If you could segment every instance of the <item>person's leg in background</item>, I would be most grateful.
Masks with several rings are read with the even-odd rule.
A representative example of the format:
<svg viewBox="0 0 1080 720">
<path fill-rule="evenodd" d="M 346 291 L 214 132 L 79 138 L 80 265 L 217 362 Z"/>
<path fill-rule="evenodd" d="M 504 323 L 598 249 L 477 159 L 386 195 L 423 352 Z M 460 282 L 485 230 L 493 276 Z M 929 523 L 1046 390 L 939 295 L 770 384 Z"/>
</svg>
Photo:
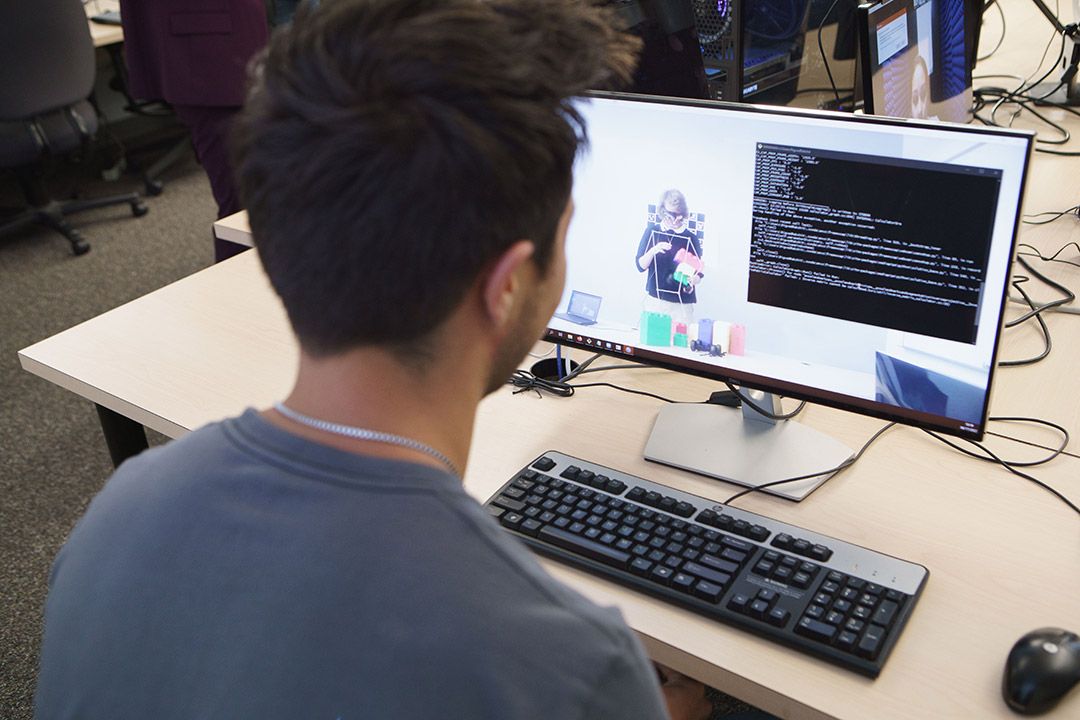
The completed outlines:
<svg viewBox="0 0 1080 720">
<path fill-rule="evenodd" d="M 235 213 L 242 209 L 232 167 L 229 144 L 229 133 L 233 117 L 241 108 L 230 106 L 226 107 L 183 105 L 173 105 L 179 120 L 190 130 L 197 156 L 209 179 L 213 195 L 218 207 L 218 219 Z M 214 236 L 215 262 L 220 262 L 249 248 L 243 245 L 219 239 Z"/>
</svg>

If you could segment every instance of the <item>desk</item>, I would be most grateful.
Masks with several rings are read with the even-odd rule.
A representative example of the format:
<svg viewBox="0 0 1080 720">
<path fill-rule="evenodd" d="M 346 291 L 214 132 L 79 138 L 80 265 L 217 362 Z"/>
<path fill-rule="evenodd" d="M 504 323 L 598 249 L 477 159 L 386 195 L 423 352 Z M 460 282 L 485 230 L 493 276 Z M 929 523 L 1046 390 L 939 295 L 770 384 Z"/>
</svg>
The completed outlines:
<svg viewBox="0 0 1080 720">
<path fill-rule="evenodd" d="M 1045 492 L 1004 471 L 964 458 L 915 429 L 892 429 L 854 468 L 833 479 L 802 505 L 764 496 L 740 500 L 742 507 L 921 563 L 932 571 L 925 593 L 882 675 L 874 682 L 719 624 L 712 623 L 571 569 L 550 565 L 553 573 L 600 603 L 619 605 L 655 658 L 782 716 L 855 718 L 1012 717 L 1001 702 L 998 689 L 1004 656 L 1019 635 L 1041 625 L 1077 626 L 1080 583 L 1080 524 L 1072 513 Z M 288 393 L 296 366 L 295 341 L 253 253 L 244 253 L 26 349 L 19 354 L 26 369 L 172 437 L 211 421 L 239 413 L 246 405 L 265 406 Z M 570 400 L 514 394 L 503 388 L 482 403 L 465 483 L 470 494 L 484 500 L 524 462 L 553 447 L 720 501 L 731 493 L 732 486 L 645 462 L 640 455 L 659 402 L 606 389 L 583 390 Z M 698 400 L 715 387 L 703 380 L 657 370 L 642 370 L 620 376 L 617 381 L 681 399 Z M 853 446 L 861 445 L 881 422 L 814 405 L 802 420 Z M 1062 457 L 1036 473 L 1080 503 L 1080 460 Z M 1001 374 L 1001 401 L 1031 409 L 1027 376 Z M 1005 343 L 1011 347 L 1031 344 L 1019 337 Z M 234 311 L 226 317 L 218 311 L 225 304 Z M 1080 382 L 1069 381 L 1071 398 Z"/>
<path fill-rule="evenodd" d="M 889 430 L 855 467 L 834 478 L 801 505 L 764 495 L 743 497 L 738 506 L 926 565 L 931 573 L 925 592 L 880 678 L 872 681 L 724 625 L 711 622 L 575 570 L 546 562 L 552 573 L 599 603 L 617 605 L 656 659 L 785 718 L 1015 718 L 999 698 L 1003 661 L 1015 639 L 1044 624 L 1080 628 L 1080 524 L 1076 515 L 1043 490 L 1003 470 L 964 457 L 911 428 Z M 264 407 L 288 393 L 296 366 L 296 343 L 253 253 L 244 253 L 21 351 L 22 367 L 130 419 L 174 437 L 250 406 Z M 475 498 L 485 499 L 530 458 L 554 448 L 719 501 L 733 493 L 733 486 L 643 461 L 641 452 L 659 406 L 658 401 L 602 388 L 583 389 L 571 400 L 513 394 L 504 387 L 481 404 L 464 486 Z M 1043 364 L 999 372 L 993 414 L 1040 415 L 1080 429 L 1076 400 L 1080 393 L 1074 358 L 1080 349 L 1080 319 L 1058 315 L 1048 318 L 1057 349 Z M 1028 195 L 1028 212 L 1069 207 L 1079 195 L 1075 159 L 1038 157 Z M 618 382 L 678 399 L 699 400 L 716 386 L 700 379 L 649 369 L 618 375 Z M 812 405 L 799 420 L 858 448 L 882 422 Z M 1034 473 L 1080 504 L 1080 460 L 1062 456 Z M 1022 239 L 1049 251 L 1076 237 L 1075 225 L 1062 224 L 1025 229 Z M 1025 326 L 1005 332 L 1002 356 L 1023 357 L 1039 349 L 1040 338 Z M 1039 27 L 1022 2 L 1006 0 L 1010 24 Z M 1080 699 L 1075 695 L 1048 718 L 1075 717 Z M 1065 265 L 1048 271 L 1076 288 L 1076 269 Z"/>
<path fill-rule="evenodd" d="M 213 225 L 215 237 L 249 247 L 253 246 L 252 234 L 247 213 L 244 209 L 238 212 L 215 221 Z"/>
<path fill-rule="evenodd" d="M 117 44 L 123 42 L 123 31 L 119 25 L 110 25 L 89 21 L 90 17 L 100 14 L 119 10 L 119 0 L 90 0 L 83 5 L 87 15 L 93 43 L 95 48 Z"/>
</svg>

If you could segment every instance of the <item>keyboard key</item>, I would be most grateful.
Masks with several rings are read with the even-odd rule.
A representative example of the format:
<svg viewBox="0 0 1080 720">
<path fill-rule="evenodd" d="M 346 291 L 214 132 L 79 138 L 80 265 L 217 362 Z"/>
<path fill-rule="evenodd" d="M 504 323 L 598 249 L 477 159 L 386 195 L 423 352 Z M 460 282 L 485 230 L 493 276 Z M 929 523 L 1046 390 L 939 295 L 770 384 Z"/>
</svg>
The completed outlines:
<svg viewBox="0 0 1080 720">
<path fill-rule="evenodd" d="M 837 635 L 837 628 L 832 625 L 804 616 L 797 624 L 795 628 L 795 633 L 826 643 L 830 642 Z"/>
<path fill-rule="evenodd" d="M 540 529 L 538 537 L 558 547 L 576 552 L 586 557 L 614 567 L 625 568 L 630 561 L 631 555 L 620 550 L 583 538 L 561 529 L 550 526 Z"/>
<path fill-rule="evenodd" d="M 790 613 L 785 609 L 778 607 L 772 609 L 767 616 L 767 621 L 771 624 L 777 627 L 785 627 L 790 617 Z"/>
<path fill-rule="evenodd" d="M 855 649 L 855 653 L 860 656 L 869 659 L 874 659 L 880 650 L 886 633 L 886 629 L 877 625 L 871 624 L 864 632 Z"/>
<path fill-rule="evenodd" d="M 696 581 L 694 577 L 685 573 L 679 572 L 674 577 L 672 581 L 672 587 L 680 590 L 686 593 L 690 593 L 693 586 Z"/>
<path fill-rule="evenodd" d="M 647 577 L 654 563 L 640 557 L 633 560 L 630 565 L 630 571 L 637 575 L 644 577 Z"/>
<path fill-rule="evenodd" d="M 545 456 L 533 463 L 533 467 L 543 472 L 546 472 L 556 466 L 556 462 L 550 458 Z"/>
<path fill-rule="evenodd" d="M 748 612 L 750 604 L 752 601 L 748 595 L 741 593 L 735 593 L 728 602 L 728 608 L 737 612 L 744 614 Z"/>
<path fill-rule="evenodd" d="M 873 616 L 872 621 L 876 624 L 887 629 L 892 623 L 898 608 L 897 604 L 885 599 L 877 609 Z"/>
<path fill-rule="evenodd" d="M 709 581 L 720 586 L 725 586 L 731 581 L 731 575 L 713 570 L 696 562 L 688 562 L 683 565 L 683 570 L 688 573 Z"/>
<path fill-rule="evenodd" d="M 699 580 L 692 590 L 692 594 L 695 596 L 713 603 L 717 603 L 724 592 L 722 587 L 706 580 Z"/>
<path fill-rule="evenodd" d="M 650 579 L 661 584 L 666 585 L 670 582 L 676 572 L 669 567 L 663 565 L 659 565 L 653 567 L 649 575 Z"/>
</svg>

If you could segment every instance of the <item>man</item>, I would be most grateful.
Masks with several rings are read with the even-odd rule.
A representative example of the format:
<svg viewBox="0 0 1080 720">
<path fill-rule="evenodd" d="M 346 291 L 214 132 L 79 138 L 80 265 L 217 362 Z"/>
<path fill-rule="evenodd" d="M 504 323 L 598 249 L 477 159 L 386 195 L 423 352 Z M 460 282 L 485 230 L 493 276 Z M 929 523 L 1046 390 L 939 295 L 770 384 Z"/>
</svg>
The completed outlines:
<svg viewBox="0 0 1080 720">
<path fill-rule="evenodd" d="M 571 169 L 583 133 L 568 98 L 632 71 L 634 41 L 614 32 L 601 12 L 572 0 L 325 0 L 301 9 L 290 28 L 275 35 L 238 126 L 236 163 L 259 254 L 300 341 L 301 355 L 295 387 L 282 404 L 213 425 L 126 462 L 92 503 L 55 562 L 47 606 L 36 710 L 38 718 L 660 718 L 704 718 L 710 711 L 699 683 L 652 666 L 616 610 L 599 608 L 554 581 L 461 487 L 478 402 L 501 385 L 535 340 L 559 301 L 564 281 L 563 241 L 571 215 Z"/>
<path fill-rule="evenodd" d="M 242 208 L 233 175 L 228 138 L 232 121 L 243 104 L 247 63 L 254 54 L 265 46 L 269 35 L 266 0 L 120 0 L 125 56 L 132 96 L 146 100 L 162 99 L 170 103 L 179 120 L 188 128 L 199 160 L 207 174 L 220 218 L 236 213 Z M 215 261 L 220 261 L 246 250 L 244 246 L 214 237 Z"/>
</svg>

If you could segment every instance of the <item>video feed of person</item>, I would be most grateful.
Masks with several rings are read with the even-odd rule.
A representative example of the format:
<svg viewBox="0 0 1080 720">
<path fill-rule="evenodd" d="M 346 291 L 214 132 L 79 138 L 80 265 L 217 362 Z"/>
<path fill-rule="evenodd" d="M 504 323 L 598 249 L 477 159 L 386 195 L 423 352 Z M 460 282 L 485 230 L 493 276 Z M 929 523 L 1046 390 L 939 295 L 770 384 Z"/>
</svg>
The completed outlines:
<svg viewBox="0 0 1080 720">
<path fill-rule="evenodd" d="M 964 33 L 964 0 L 886 0 L 859 7 L 866 46 L 862 54 L 868 66 L 869 91 L 865 100 L 867 112 L 880 115 L 964 123 L 972 119 L 971 73 L 968 67 Z"/>
</svg>

